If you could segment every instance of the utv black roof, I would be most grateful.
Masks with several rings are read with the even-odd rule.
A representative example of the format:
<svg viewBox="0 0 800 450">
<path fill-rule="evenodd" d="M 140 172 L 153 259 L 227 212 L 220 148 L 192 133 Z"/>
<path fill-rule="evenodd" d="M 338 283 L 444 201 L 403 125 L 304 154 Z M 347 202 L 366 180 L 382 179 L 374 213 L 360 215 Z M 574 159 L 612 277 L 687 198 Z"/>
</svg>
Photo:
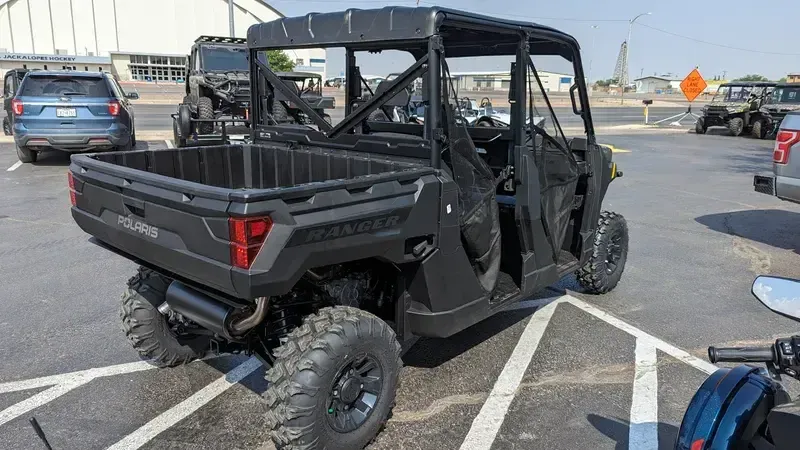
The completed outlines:
<svg viewBox="0 0 800 450">
<path fill-rule="evenodd" d="M 532 23 L 496 18 L 436 6 L 438 7 L 387 7 L 380 9 L 349 9 L 345 11 L 326 13 L 311 13 L 304 16 L 283 18 L 251 26 L 248 31 L 247 45 L 252 49 L 271 49 L 325 47 L 349 47 L 361 50 L 393 48 L 399 50 L 406 50 L 419 57 L 428 50 L 421 45 L 431 36 L 439 34 L 444 38 L 447 57 L 494 55 L 500 54 L 513 55 L 516 51 L 516 41 L 521 33 L 528 33 L 532 53 L 561 55 L 570 61 L 578 43 L 572 36 L 549 27 Z"/>
<path fill-rule="evenodd" d="M 277 72 L 275 73 L 279 78 L 290 79 L 298 79 L 317 78 L 321 78 L 323 77 L 319 74 L 311 72 Z"/>
<path fill-rule="evenodd" d="M 745 87 L 774 87 L 779 83 L 773 82 L 753 82 L 743 81 L 741 82 L 734 82 L 724 83 L 719 86 L 722 87 L 727 86 L 732 87 L 736 87 L 740 86 Z"/>
<path fill-rule="evenodd" d="M 783 82 L 782 83 L 778 83 L 774 86 L 776 87 L 781 88 L 800 88 L 800 83 L 793 83 Z"/>
<path fill-rule="evenodd" d="M 233 44 L 242 45 L 247 43 L 247 40 L 244 38 L 228 37 L 218 36 L 213 36 L 201 35 L 193 42 L 198 43 L 206 43 L 229 44 Z"/>
</svg>

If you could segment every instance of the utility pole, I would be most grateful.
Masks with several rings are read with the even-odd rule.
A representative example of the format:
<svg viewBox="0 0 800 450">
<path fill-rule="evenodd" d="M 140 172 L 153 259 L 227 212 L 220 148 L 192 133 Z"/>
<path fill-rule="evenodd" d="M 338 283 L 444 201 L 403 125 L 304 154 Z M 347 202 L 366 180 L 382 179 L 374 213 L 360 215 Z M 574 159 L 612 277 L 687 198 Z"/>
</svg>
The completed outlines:
<svg viewBox="0 0 800 450">
<path fill-rule="evenodd" d="M 234 16 L 234 6 L 233 1 L 235 0 L 228 0 L 229 23 L 229 33 L 231 37 L 235 37 Z"/>
<path fill-rule="evenodd" d="M 651 15 L 651 12 L 646 12 L 638 15 L 629 21 L 629 28 L 628 37 L 626 43 L 626 63 L 629 62 L 629 54 L 630 44 L 632 32 L 632 28 L 635 21 L 639 18 L 646 15 Z M 627 63 L 622 76 L 623 80 L 620 80 L 622 89 L 622 103 L 624 106 L 624 95 L 625 87 L 628 83 L 628 76 Z"/>
</svg>

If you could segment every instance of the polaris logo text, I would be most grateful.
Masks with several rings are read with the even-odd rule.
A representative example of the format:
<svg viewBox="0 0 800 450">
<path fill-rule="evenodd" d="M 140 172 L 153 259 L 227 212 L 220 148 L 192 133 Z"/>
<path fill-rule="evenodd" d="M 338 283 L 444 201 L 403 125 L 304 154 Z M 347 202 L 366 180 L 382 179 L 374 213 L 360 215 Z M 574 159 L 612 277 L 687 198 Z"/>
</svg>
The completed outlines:
<svg viewBox="0 0 800 450">
<path fill-rule="evenodd" d="M 310 230 L 306 236 L 305 243 L 317 242 L 344 237 L 394 227 L 400 222 L 400 216 L 389 216 L 387 217 L 356 221 Z"/>
<path fill-rule="evenodd" d="M 149 225 L 141 221 L 127 217 L 122 216 L 118 216 L 118 225 L 122 225 L 123 227 L 135 232 L 142 234 L 153 239 L 157 239 L 159 230 L 157 227 Z"/>
</svg>

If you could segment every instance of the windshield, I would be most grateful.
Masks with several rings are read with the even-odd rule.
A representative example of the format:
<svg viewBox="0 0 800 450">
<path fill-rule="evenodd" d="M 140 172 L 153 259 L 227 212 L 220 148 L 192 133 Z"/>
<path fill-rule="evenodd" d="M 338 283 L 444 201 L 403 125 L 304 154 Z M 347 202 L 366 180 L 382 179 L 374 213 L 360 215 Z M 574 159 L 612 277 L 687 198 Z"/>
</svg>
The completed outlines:
<svg viewBox="0 0 800 450">
<path fill-rule="evenodd" d="M 758 88 L 755 88 L 751 86 L 720 86 L 712 101 L 715 102 L 723 102 L 740 103 L 749 101 L 751 94 L 757 93 Z"/>
<path fill-rule="evenodd" d="M 204 70 L 211 71 L 249 71 L 246 48 L 242 47 L 207 45 L 201 47 L 202 63 Z"/>
<path fill-rule="evenodd" d="M 111 97 L 107 82 L 101 77 L 94 77 L 62 75 L 41 75 L 31 76 L 29 75 L 23 83 L 20 89 L 19 95 L 24 96 L 79 96 L 102 97 Z"/>
<path fill-rule="evenodd" d="M 772 96 L 772 103 L 800 103 L 800 86 L 795 87 L 778 87 L 773 91 Z"/>
</svg>

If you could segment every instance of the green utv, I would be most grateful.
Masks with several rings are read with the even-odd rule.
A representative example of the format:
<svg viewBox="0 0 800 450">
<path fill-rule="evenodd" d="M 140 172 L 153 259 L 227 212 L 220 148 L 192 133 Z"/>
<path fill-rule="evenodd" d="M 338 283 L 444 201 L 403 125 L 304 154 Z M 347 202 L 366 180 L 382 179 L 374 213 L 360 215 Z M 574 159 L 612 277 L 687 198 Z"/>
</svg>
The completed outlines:
<svg viewBox="0 0 800 450">
<path fill-rule="evenodd" d="M 764 120 L 764 128 L 759 133 L 753 132 L 754 137 L 760 138 L 773 137 L 775 136 L 784 118 L 789 112 L 800 111 L 800 84 L 794 83 L 783 83 L 775 86 L 765 105 L 761 108 L 760 112 Z"/>
<path fill-rule="evenodd" d="M 610 182 L 620 175 L 609 148 L 597 145 L 579 47 L 575 38 L 549 27 L 442 8 L 389 7 L 288 17 L 250 27 L 247 42 L 251 94 L 250 143 L 73 156 L 69 176 L 72 218 L 101 246 L 142 266 L 123 294 L 121 317 L 126 335 L 141 356 L 165 367 L 184 364 L 211 351 L 253 354 L 267 365 L 266 422 L 277 448 L 345 450 L 361 449 L 373 440 L 389 418 L 401 373 L 401 354 L 421 336 L 447 338 L 512 306 L 572 273 L 588 293 L 607 293 L 619 283 L 627 259 L 628 229 L 621 214 L 601 210 Z M 334 126 L 268 66 L 267 49 L 343 48 L 346 76 L 343 120 Z M 509 61 L 509 122 L 475 126 L 460 110 L 449 67 L 461 59 L 505 54 Z M 570 88 L 571 114 L 578 116 L 584 128 L 574 137 L 565 137 L 535 66 L 544 57 L 560 59 L 573 68 L 575 84 Z M 366 53 L 405 52 L 410 66 L 367 99 L 358 62 Z M 423 109 L 424 123 L 368 119 L 376 109 L 410 103 L 409 83 L 422 78 L 418 109 Z M 286 123 L 274 114 L 288 100 L 311 123 Z"/>
<path fill-rule="evenodd" d="M 760 109 L 777 84 L 773 82 L 733 82 L 720 85 L 711 102 L 703 107 L 703 115 L 696 122 L 696 134 L 705 134 L 709 127 L 726 127 L 733 136 L 739 136 L 746 132 L 760 137 L 767 130 L 767 122 Z"/>
</svg>

